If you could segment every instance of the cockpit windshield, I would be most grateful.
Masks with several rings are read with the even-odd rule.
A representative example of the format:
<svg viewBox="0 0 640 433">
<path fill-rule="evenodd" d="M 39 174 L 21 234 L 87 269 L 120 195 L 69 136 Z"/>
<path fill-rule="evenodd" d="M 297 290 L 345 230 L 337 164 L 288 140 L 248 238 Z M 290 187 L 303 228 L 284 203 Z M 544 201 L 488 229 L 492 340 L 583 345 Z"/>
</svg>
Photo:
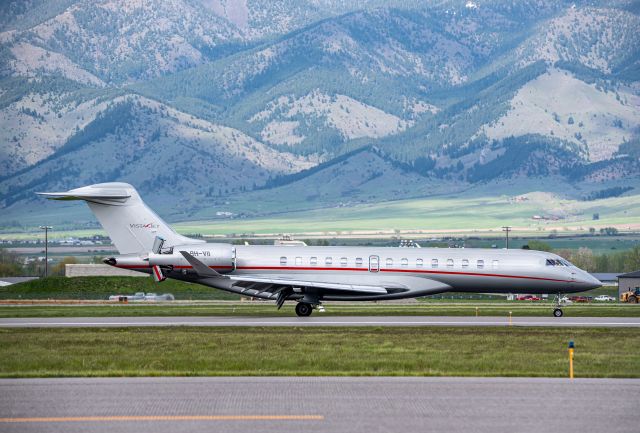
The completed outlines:
<svg viewBox="0 0 640 433">
<path fill-rule="evenodd" d="M 547 259 L 546 260 L 546 266 L 562 266 L 569 267 L 573 266 L 571 263 L 563 259 L 553 259 L 549 258 Z"/>
</svg>

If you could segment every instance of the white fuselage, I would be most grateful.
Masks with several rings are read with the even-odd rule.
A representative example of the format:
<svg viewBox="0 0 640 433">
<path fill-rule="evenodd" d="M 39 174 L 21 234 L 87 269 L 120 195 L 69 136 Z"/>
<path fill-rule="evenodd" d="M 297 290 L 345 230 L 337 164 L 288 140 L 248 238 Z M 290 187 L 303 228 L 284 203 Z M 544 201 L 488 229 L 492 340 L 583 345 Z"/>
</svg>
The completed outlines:
<svg viewBox="0 0 640 433">
<path fill-rule="evenodd" d="M 553 254 L 539 251 L 518 250 L 433 248 L 275 246 L 237 245 L 209 243 L 173 247 L 171 254 L 150 254 L 147 261 L 131 256 L 119 256 L 117 266 L 148 272 L 150 266 L 157 265 L 164 268 L 168 277 L 188 280 L 192 279 L 191 266 L 178 252 L 185 250 L 211 268 L 226 275 L 248 275 L 264 277 L 292 278 L 329 283 L 400 285 L 410 286 L 410 289 L 381 296 L 368 296 L 328 294 L 321 299 L 345 300 L 366 299 L 389 299 L 420 296 L 448 291 L 522 293 L 564 293 L 577 292 L 600 286 L 600 282 L 588 274 Z M 448 285 L 448 289 L 432 290 L 419 284 L 421 280 L 437 281 Z"/>
</svg>

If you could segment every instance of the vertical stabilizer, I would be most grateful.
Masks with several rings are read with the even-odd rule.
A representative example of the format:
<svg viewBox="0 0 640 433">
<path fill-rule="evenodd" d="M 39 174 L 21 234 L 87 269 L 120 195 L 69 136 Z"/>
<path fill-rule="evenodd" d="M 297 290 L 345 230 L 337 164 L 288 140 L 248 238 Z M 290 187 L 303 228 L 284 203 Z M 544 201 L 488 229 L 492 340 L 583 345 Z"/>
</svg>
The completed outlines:
<svg viewBox="0 0 640 433">
<path fill-rule="evenodd" d="M 120 254 L 145 253 L 152 251 L 157 236 L 164 239 L 163 247 L 171 247 L 177 245 L 201 243 L 205 241 L 188 238 L 177 233 L 143 202 L 135 188 L 125 183 L 102 183 L 74 189 L 66 192 L 46 193 L 37 193 L 53 200 L 85 200 L 88 205 L 118 250 Z"/>
</svg>

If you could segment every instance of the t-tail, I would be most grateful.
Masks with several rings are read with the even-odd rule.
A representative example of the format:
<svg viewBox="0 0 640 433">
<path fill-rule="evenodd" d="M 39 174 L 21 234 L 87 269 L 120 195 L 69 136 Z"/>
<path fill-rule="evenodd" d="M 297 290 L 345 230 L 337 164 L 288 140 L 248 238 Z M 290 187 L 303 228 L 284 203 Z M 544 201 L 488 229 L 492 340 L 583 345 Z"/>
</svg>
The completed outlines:
<svg viewBox="0 0 640 433">
<path fill-rule="evenodd" d="M 103 183 L 82 187 L 65 192 L 37 193 L 52 200 L 85 200 L 88 205 L 116 247 L 120 254 L 145 254 L 151 252 L 157 245 L 157 238 L 161 238 L 163 247 L 171 247 L 177 245 L 201 243 L 205 241 L 188 238 L 177 233 L 143 202 L 135 188 L 126 183 Z"/>
</svg>

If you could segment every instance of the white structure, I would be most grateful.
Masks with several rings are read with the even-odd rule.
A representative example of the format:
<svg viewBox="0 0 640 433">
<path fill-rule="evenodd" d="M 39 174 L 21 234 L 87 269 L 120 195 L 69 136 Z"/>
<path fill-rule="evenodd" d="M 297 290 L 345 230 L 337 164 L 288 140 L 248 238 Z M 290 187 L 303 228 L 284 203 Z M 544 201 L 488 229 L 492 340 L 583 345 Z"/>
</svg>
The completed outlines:
<svg viewBox="0 0 640 433">
<path fill-rule="evenodd" d="M 0 278 L 0 287 L 8 286 L 14 284 L 16 284 L 29 281 L 40 278 L 38 277 L 4 277 Z"/>
<path fill-rule="evenodd" d="M 143 277 L 147 277 L 150 275 L 143 273 L 114 267 L 104 264 L 65 264 L 65 276 L 68 277 L 102 276 L 124 276 Z"/>
</svg>

